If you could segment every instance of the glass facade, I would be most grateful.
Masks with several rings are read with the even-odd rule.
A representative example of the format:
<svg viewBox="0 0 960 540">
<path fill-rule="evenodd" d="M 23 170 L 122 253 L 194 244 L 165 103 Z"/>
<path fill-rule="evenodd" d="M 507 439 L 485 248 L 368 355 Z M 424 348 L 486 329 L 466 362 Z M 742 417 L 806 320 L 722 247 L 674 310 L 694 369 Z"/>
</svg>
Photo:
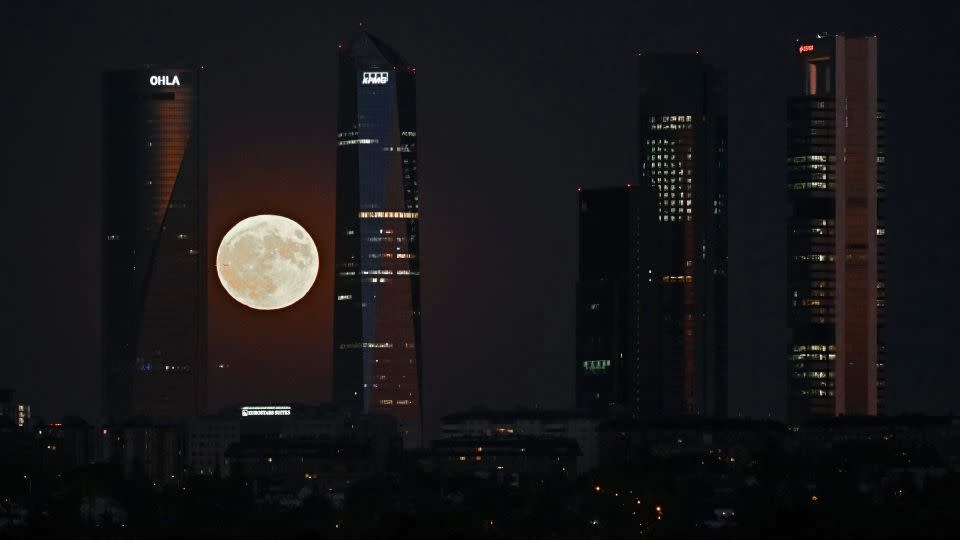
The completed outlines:
<svg viewBox="0 0 960 540">
<path fill-rule="evenodd" d="M 876 414 L 882 410 L 885 350 L 881 334 L 885 304 L 885 228 L 882 217 L 885 186 L 883 139 L 883 106 L 877 95 L 876 60 L 876 37 L 856 38 L 820 34 L 798 41 L 799 64 L 802 75 L 802 94 L 788 101 L 787 195 L 790 209 L 788 235 L 789 390 L 788 415 L 795 422 L 813 416 L 847 414 Z"/>
<path fill-rule="evenodd" d="M 421 341 L 420 318 L 419 196 L 417 165 L 417 136 L 415 102 L 415 71 L 392 48 L 363 30 L 346 46 L 339 49 L 339 108 L 338 112 L 334 335 L 334 397 L 337 402 L 363 412 L 383 412 L 397 417 L 406 447 L 421 445 Z"/>
<path fill-rule="evenodd" d="M 624 407 L 636 418 L 659 418 L 690 414 L 723 417 L 727 409 L 727 190 L 726 148 L 727 132 L 725 75 L 693 55 L 653 54 L 639 57 L 639 181 L 627 187 L 580 191 L 580 241 L 577 310 L 576 396 L 579 408 Z"/>
<path fill-rule="evenodd" d="M 140 415 L 161 419 L 184 419 L 201 413 L 205 404 L 206 262 L 206 176 L 199 130 L 199 71 L 158 66 L 137 70 L 110 71 L 103 75 L 103 224 L 102 231 L 103 287 L 102 324 L 103 338 L 103 401 L 105 418 L 117 422 Z"/>
<path fill-rule="evenodd" d="M 579 259 L 576 298 L 576 403 L 578 408 L 600 410 L 612 407 L 622 407 L 633 411 L 658 388 L 649 384 L 649 377 L 639 368 L 656 364 L 657 348 L 649 346 L 657 339 L 655 311 L 657 285 L 652 278 L 652 263 L 656 245 L 650 231 L 655 223 L 656 203 L 650 188 L 646 186 L 581 190 L 579 194 Z"/>
<path fill-rule="evenodd" d="M 650 187 L 656 199 L 656 219 L 648 233 L 657 238 L 651 277 L 657 285 L 658 323 L 655 343 L 658 354 L 654 364 L 644 368 L 645 378 L 655 380 L 656 398 L 644 400 L 640 415 L 671 416 L 690 414 L 725 417 L 727 408 L 727 134 L 726 73 L 703 62 L 699 55 L 675 54 L 641 54 L 639 58 L 639 161 L 640 183 Z"/>
</svg>

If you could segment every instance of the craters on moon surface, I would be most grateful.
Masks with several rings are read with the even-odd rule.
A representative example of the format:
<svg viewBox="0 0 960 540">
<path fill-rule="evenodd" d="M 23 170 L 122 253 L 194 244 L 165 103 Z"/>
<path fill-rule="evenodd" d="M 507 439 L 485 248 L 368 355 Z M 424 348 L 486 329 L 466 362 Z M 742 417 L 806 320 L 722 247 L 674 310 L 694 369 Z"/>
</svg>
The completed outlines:
<svg viewBox="0 0 960 540">
<path fill-rule="evenodd" d="M 319 266 L 319 255 L 314 241 L 304 228 L 290 218 L 274 215 L 258 215 L 244 219 L 231 228 L 222 240 L 218 250 L 216 262 L 218 277 L 225 290 L 237 301 L 251 308 L 261 310 L 274 310 L 290 306 L 304 297 L 315 282 Z"/>
</svg>

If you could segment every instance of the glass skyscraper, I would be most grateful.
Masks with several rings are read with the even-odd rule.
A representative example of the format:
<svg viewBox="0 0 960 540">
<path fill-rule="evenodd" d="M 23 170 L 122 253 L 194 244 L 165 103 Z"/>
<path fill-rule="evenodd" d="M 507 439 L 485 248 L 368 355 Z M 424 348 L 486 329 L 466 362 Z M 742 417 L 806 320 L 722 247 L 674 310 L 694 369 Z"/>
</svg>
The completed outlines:
<svg viewBox="0 0 960 540">
<path fill-rule="evenodd" d="M 661 416 L 692 414 L 723 417 L 727 411 L 727 129 L 726 74 L 694 54 L 642 54 L 638 57 L 639 79 L 639 177 L 656 199 L 654 228 L 648 233 L 657 237 L 652 269 L 654 281 L 658 283 L 658 318 L 655 365 L 645 367 L 646 377 L 656 379 L 656 394 L 643 399 L 639 414 Z"/>
<path fill-rule="evenodd" d="M 658 363 L 658 341 L 657 296 L 660 285 L 653 280 L 653 263 L 657 246 L 656 235 L 652 233 L 656 224 L 656 203 L 650 185 L 629 186 L 579 190 L 579 258 L 576 297 L 576 403 L 578 408 L 600 410 L 618 407 L 638 414 L 640 408 L 652 406 L 658 383 L 650 372 Z"/>
<path fill-rule="evenodd" d="M 395 50 L 363 29 L 339 53 L 339 92 L 338 115 L 333 368 L 335 401 L 358 411 L 388 413 L 398 419 L 406 447 L 421 445 L 421 328 L 419 230 L 419 199 L 415 86 L 415 71 Z"/>
<path fill-rule="evenodd" d="M 788 234 L 789 391 L 788 416 L 795 422 L 814 416 L 879 414 L 883 400 L 885 348 L 881 333 L 885 306 L 885 227 L 882 216 L 885 195 L 884 114 L 882 101 L 878 97 L 876 36 L 851 38 L 840 35 L 819 34 L 796 41 L 799 95 L 788 100 L 787 189 L 790 212 Z"/>
<path fill-rule="evenodd" d="M 727 403 L 727 147 L 726 74 L 702 61 L 698 55 L 644 54 L 639 57 L 639 180 L 630 187 L 582 191 L 580 198 L 580 255 L 577 300 L 577 343 L 576 374 L 578 407 L 594 408 L 621 406 L 638 418 L 659 418 L 683 415 L 726 416 Z"/>
<path fill-rule="evenodd" d="M 158 419 L 181 420 L 201 413 L 205 405 L 206 363 L 206 178 L 203 143 L 199 130 L 199 74 L 197 70 L 159 66 L 107 72 L 103 75 L 102 294 L 102 385 L 104 416 L 107 421 L 121 422 L 138 414 Z"/>
</svg>

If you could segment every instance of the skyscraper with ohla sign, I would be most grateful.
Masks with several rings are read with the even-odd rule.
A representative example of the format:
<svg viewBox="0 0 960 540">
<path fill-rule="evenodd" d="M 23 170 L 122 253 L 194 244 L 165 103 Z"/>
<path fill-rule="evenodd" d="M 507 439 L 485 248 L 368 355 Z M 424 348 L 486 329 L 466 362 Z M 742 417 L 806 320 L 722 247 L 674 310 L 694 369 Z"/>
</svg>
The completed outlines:
<svg viewBox="0 0 960 540">
<path fill-rule="evenodd" d="M 199 69 L 158 66 L 149 66 L 138 69 L 110 71 L 103 74 L 102 205 L 102 374 L 103 413 L 106 420 L 116 422 L 142 415 L 156 419 L 183 420 L 203 411 L 206 393 L 206 174 L 203 142 L 200 130 Z"/>
</svg>

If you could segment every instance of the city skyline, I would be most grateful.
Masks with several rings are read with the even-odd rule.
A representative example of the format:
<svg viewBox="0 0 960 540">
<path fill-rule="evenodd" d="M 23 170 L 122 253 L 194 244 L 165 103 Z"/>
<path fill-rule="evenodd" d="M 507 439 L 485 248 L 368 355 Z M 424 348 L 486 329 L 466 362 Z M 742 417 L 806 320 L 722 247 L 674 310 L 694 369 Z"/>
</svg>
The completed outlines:
<svg viewBox="0 0 960 540">
<path fill-rule="evenodd" d="M 509 401 L 515 402 L 519 402 L 525 400 L 530 400 L 535 403 L 537 402 L 544 403 L 545 401 L 550 402 L 543 398 L 546 396 L 552 396 L 552 402 L 556 403 L 564 401 L 562 396 L 567 392 L 560 390 L 555 391 L 553 390 L 535 389 L 531 388 L 532 392 L 524 396 L 523 395 L 523 392 L 518 392 L 515 390 L 523 386 L 518 387 L 515 382 L 512 391 L 513 398 Z M 244 369 L 242 365 L 242 358 L 234 354 L 231 354 L 231 350 L 228 346 L 228 348 L 222 349 L 219 353 L 219 358 L 229 357 L 233 357 L 233 365 L 232 363 L 234 369 Z M 499 225 L 495 225 L 492 227 L 487 227 L 493 231 L 487 231 L 493 233 L 491 238 L 505 238 L 509 236 L 504 234 L 510 229 L 506 225 L 506 223 L 513 223 L 508 220 L 505 224 Z M 542 355 L 549 356 L 547 353 L 542 352 L 538 352 L 534 355 L 530 356 L 531 366 L 535 372 L 537 371 L 536 367 L 540 365 L 544 367 L 548 366 L 552 364 L 552 362 L 546 362 L 542 359 L 538 360 Z M 527 188 L 523 187 L 519 184 L 515 185 L 521 190 L 513 195 L 520 195 L 522 200 L 522 198 L 526 197 L 528 201 L 530 196 L 532 194 L 529 190 L 534 188 Z M 764 362 L 768 362 L 772 364 L 774 371 L 779 370 L 782 372 L 783 361 L 775 362 L 770 358 L 764 359 Z M 478 395 L 474 391 L 468 390 L 461 396 L 464 400 L 471 399 L 477 400 Z M 498 371 L 498 367 L 504 367 L 507 365 L 502 363 L 498 364 L 499 360 L 493 360 L 493 364 L 489 366 L 493 372 Z M 275 354 L 284 350 L 282 346 L 278 349 L 274 349 L 273 351 L 265 351 L 259 354 L 266 354 L 262 358 L 269 356 L 274 356 Z M 531 315 L 530 308 L 524 308 L 519 311 L 515 316 L 519 315 L 527 318 Z M 274 202 L 270 204 L 276 204 L 276 201 L 283 198 L 275 195 L 267 195 L 266 198 L 267 202 L 269 202 L 271 198 Z M 453 199 L 459 201 L 460 206 L 455 208 L 459 208 L 463 210 L 468 210 L 470 205 L 466 205 L 463 203 L 467 202 L 460 199 Z M 523 355 L 523 351 L 530 346 L 521 345 L 515 349 L 518 354 Z M 605 176 L 604 178 L 595 181 L 600 185 L 610 183 L 616 183 L 618 184 L 622 182 L 608 182 Z M 548 386 L 553 386 L 558 381 L 560 381 L 560 386 L 563 386 L 562 378 L 554 378 L 550 384 L 544 387 L 545 388 Z M 562 303 L 558 301 L 557 307 L 552 310 L 565 310 L 570 311 L 570 309 L 563 307 Z M 244 212 L 236 208 L 233 208 L 227 211 L 236 214 L 240 214 Z M 218 233 L 219 227 L 211 223 L 211 229 L 215 229 L 212 232 L 214 235 Z M 223 338 L 226 333 L 221 329 L 219 334 L 220 342 L 223 343 Z M 444 408 L 442 407 L 438 407 L 438 411 L 432 414 L 442 413 L 441 412 L 450 408 L 448 407 Z M 570 191 L 566 191 L 565 197 L 570 198 L 572 195 L 572 190 L 568 190 Z M 214 292 L 212 287 L 211 289 L 211 297 L 222 292 L 223 291 Z M 443 216 L 444 211 L 445 210 L 441 208 L 438 212 L 437 216 Z M 733 412 L 736 413 L 738 409 L 742 410 L 743 406 L 741 405 L 734 408 Z M 440 193 L 446 192 L 449 197 L 449 187 L 445 190 L 441 188 Z M 316 225 L 311 226 L 307 229 L 312 231 L 317 230 Z M 738 350 L 743 350 L 742 340 L 740 341 L 738 347 L 737 345 Z M 519 289 L 512 289 L 508 286 L 508 291 L 513 292 L 519 292 Z M 321 170 L 325 169 L 329 171 L 330 170 L 329 166 L 325 167 L 321 167 L 316 170 Z M 486 307 L 492 306 L 497 304 L 481 304 L 479 305 Z M 525 263 L 519 266 L 520 268 L 525 267 L 532 267 Z M 255 336 L 260 332 L 252 332 L 251 340 Z M 275 362 L 279 362 L 282 367 L 284 360 L 275 360 Z M 218 224 L 224 222 L 223 218 L 219 218 Z M 568 281 L 564 286 L 569 288 L 571 286 Z M 496 399 L 496 393 L 488 399 Z M 429 300 L 427 300 L 428 304 L 424 309 L 429 309 Z M 440 284 L 443 285 L 444 283 L 443 278 L 441 278 Z M 242 343 L 249 343 L 248 341 L 241 339 Z M 533 312 L 534 314 L 539 313 L 539 310 L 534 310 Z M 554 244 L 548 242 L 547 247 L 549 247 Z M 328 257 L 331 252 L 329 251 L 325 251 Z M 537 191 L 541 191 L 541 187 L 536 187 Z M 444 206 L 448 206 L 447 211 L 451 210 L 450 209 L 450 204 Z M 740 256 L 742 262 L 743 253 L 741 251 Z M 587 145 L 588 149 L 590 147 L 591 143 L 588 142 Z M 485 225 L 489 225 L 491 222 L 484 222 Z M 472 237 L 478 239 L 483 237 L 477 236 Z M 234 315 L 236 316 L 239 321 L 242 317 Z M 741 184 L 739 189 L 743 189 L 743 184 Z M 554 207 L 558 205 L 551 204 L 550 207 Z M 317 296 L 316 291 L 311 295 Z M 783 51 L 786 55 L 786 46 Z M 236 332 L 238 330 L 235 328 L 232 333 Z M 530 352 L 532 352 L 537 349 L 530 349 Z M 736 155 L 736 153 L 732 151 L 732 155 Z M 453 249 L 453 253 L 457 253 L 457 251 Z M 320 282 L 318 282 L 318 286 L 323 284 Z M 739 287 L 743 287 L 743 283 L 741 283 Z M 520 399 L 516 399 L 521 396 L 524 398 Z M 323 227 L 320 227 L 320 231 L 324 229 Z M 300 310 L 302 313 L 306 308 Z M 557 360 L 553 360 L 553 362 L 560 362 Z M 470 371 L 470 373 L 477 373 L 474 371 Z M 289 320 L 290 316 L 286 317 L 286 319 Z M 249 321 L 248 321 L 243 324 L 249 324 Z M 500 327 L 499 325 L 490 328 Z M 39 401 L 35 399 L 32 401 L 36 402 Z M 253 185 L 248 181 L 248 185 Z M 278 317 L 278 319 L 282 319 L 284 317 Z M 398 32 L 393 31 L 394 35 Z M 736 208 L 735 203 L 732 207 Z M 770 288 L 770 290 L 775 290 L 777 289 Z M 497 308 L 493 311 L 499 311 Z M 446 399 L 449 401 L 449 395 Z M 492 252 L 496 253 L 496 249 Z M 572 303 L 568 303 L 568 305 L 572 305 Z M 451 311 L 447 311 L 447 313 L 451 313 Z M 223 351 L 227 351 L 225 355 Z M 772 123 L 777 125 L 777 122 Z M 736 175 L 731 175 L 732 178 Z M 775 393 L 770 394 L 775 396 Z M 429 372 L 427 375 L 429 379 Z M 462 187 L 459 183 L 458 186 Z M 781 105 L 782 103 L 782 97 L 781 99 Z M 735 137 L 731 137 L 732 140 Z M 440 139 L 434 139 L 436 141 Z M 328 227 L 326 230 L 330 230 Z M 540 289 L 534 289 L 535 291 Z M 527 304 L 521 304 L 522 306 Z M 567 316 L 569 318 L 569 312 Z M 254 369 L 253 372 L 257 372 Z M 767 131 L 769 134 L 770 130 Z M 256 163 L 256 160 L 253 161 Z M 329 276 L 326 277 L 329 279 Z M 451 199 L 447 199 L 448 201 Z M 259 320 L 263 320 L 262 318 Z M 429 328 L 427 331 L 429 332 Z M 565 365 L 569 365 L 568 363 Z M 742 190 L 741 193 L 742 196 Z M 328 246 L 329 249 L 329 243 Z M 442 328 L 442 322 L 441 325 Z"/>
</svg>

